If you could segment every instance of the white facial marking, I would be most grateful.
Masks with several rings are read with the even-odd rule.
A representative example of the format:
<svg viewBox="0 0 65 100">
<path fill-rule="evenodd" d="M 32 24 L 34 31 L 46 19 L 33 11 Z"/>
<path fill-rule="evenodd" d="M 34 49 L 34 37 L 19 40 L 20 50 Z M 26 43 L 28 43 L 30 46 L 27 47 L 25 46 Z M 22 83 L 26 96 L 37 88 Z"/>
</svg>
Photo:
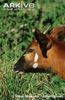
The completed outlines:
<svg viewBox="0 0 65 100">
<path fill-rule="evenodd" d="M 34 62 L 38 62 L 37 61 L 39 57 L 37 53 L 35 53 L 34 60 Z"/>
<path fill-rule="evenodd" d="M 37 68 L 38 67 L 38 63 L 34 63 L 33 66 L 33 68 Z"/>
<path fill-rule="evenodd" d="M 35 53 L 34 60 L 33 68 L 37 68 L 38 66 L 38 65 L 37 61 L 39 57 L 37 53 Z"/>
</svg>

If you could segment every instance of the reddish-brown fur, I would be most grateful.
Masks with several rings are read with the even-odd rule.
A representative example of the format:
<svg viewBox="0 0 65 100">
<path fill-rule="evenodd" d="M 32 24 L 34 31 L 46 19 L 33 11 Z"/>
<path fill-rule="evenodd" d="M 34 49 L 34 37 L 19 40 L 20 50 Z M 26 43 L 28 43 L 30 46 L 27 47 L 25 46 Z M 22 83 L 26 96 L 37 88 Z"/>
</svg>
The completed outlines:
<svg viewBox="0 0 65 100">
<path fill-rule="evenodd" d="M 65 35 L 65 26 L 59 26 L 61 27 L 57 27 L 52 30 L 50 36 L 47 36 L 48 40 L 48 44 L 47 45 L 49 45 L 49 44 L 52 45 L 50 49 L 47 50 L 47 59 L 46 57 L 47 65 L 49 66 L 45 66 L 45 68 L 48 67 L 49 68 L 50 67 L 52 71 L 60 76 L 65 79 L 65 42 L 64 44 L 63 39 L 64 37 L 59 41 L 58 38 L 59 35 L 63 36 Z M 35 34 L 37 34 L 36 32 Z M 44 58 L 44 55 L 43 56 Z M 43 67 L 44 69 L 44 66 Z"/>
<path fill-rule="evenodd" d="M 61 25 L 63 26 L 60 26 L 53 28 L 50 34 L 50 36 L 57 40 L 63 41 L 63 39 L 65 36 L 65 26 Z"/>
<path fill-rule="evenodd" d="M 65 79 L 65 44 L 60 42 L 53 39 L 52 42 L 53 42 L 52 45 L 51 50 L 50 48 L 47 52 L 47 58 L 48 56 L 47 60 L 53 72 L 57 74 L 63 78 Z"/>
<path fill-rule="evenodd" d="M 40 47 L 39 43 L 35 40 L 33 40 L 31 44 L 29 50 L 30 48 L 34 49 L 34 52 L 28 53 L 25 54 L 25 59 L 27 63 L 30 62 L 28 63 L 33 62 L 34 58 L 34 53 L 38 53 L 39 58 L 37 62 L 39 64 L 39 68 L 42 68 L 47 69 L 49 67 L 49 63 L 48 63 L 46 58 L 44 57 L 43 57 Z"/>
<path fill-rule="evenodd" d="M 47 69 L 51 68 L 52 72 L 56 73 L 57 74 L 63 78 L 65 79 L 65 43 L 63 41 L 59 41 L 57 37 L 58 37 L 59 33 L 61 33 L 61 36 L 65 34 L 65 27 L 61 26 L 61 27 L 54 28 L 51 32 L 51 35 L 49 36 L 45 35 L 45 37 L 43 38 L 47 39 L 47 43 L 48 42 L 45 47 L 46 48 L 47 47 L 50 49 L 47 49 L 47 52 L 45 52 L 47 56 L 46 58 L 43 53 L 42 52 L 42 51 L 44 48 L 41 50 L 41 45 L 40 47 L 41 43 L 42 42 L 37 41 L 39 40 L 33 40 L 29 48 L 29 49 L 32 48 L 34 49 L 34 51 L 29 53 L 26 53 L 24 57 L 25 61 L 26 64 L 27 62 L 27 65 L 29 65 L 30 62 L 31 66 L 30 66 L 31 68 L 33 63 L 34 63 L 33 59 L 34 61 L 34 56 L 35 52 L 38 53 L 39 58 L 37 62 L 39 65 L 38 67 L 42 69 Z M 36 34 L 35 32 L 36 36 L 39 34 L 42 34 L 40 33 Z M 39 37 L 35 38 L 37 39 Z M 42 47 L 44 47 L 43 45 Z M 30 68 L 28 66 L 27 67 Z"/>
<path fill-rule="evenodd" d="M 42 69 L 48 69 L 51 68 L 52 72 L 53 72 L 59 75 L 60 76 L 65 79 L 65 44 L 55 40 L 53 38 L 51 40 L 52 41 L 52 47 L 47 51 L 47 58 L 44 57 L 42 54 L 41 50 L 39 45 L 38 42 L 33 42 L 33 44 L 31 45 L 32 48 L 34 48 L 35 51 L 38 52 L 39 55 L 39 60 L 38 60 L 38 63 L 39 63 L 39 68 L 42 68 Z M 31 56 L 32 57 L 33 55 Z M 30 57 L 30 56 L 28 55 Z M 35 58 L 33 57 L 33 58 Z M 28 60 L 28 59 L 27 60 Z M 28 62 L 28 61 L 27 62 Z"/>
</svg>

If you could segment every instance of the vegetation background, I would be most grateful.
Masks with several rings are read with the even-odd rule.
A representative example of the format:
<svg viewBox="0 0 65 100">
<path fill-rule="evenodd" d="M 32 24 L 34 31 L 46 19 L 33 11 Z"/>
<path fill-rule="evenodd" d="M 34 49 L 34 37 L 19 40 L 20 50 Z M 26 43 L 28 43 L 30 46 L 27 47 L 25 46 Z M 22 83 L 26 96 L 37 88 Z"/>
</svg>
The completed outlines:
<svg viewBox="0 0 65 100">
<path fill-rule="evenodd" d="M 57 95 L 55 96 L 61 95 L 65 95 L 65 81 L 60 78 L 59 77 L 55 75 L 44 73 L 25 73 L 21 75 L 22 74 L 17 74 L 13 71 L 13 67 L 14 65 L 17 61 L 22 55 L 25 50 L 32 40 L 32 39 L 34 36 L 32 32 L 32 29 L 36 27 L 42 31 L 43 32 L 49 27 L 54 27 L 63 24 L 65 24 L 65 0 L 6 0 L 0 0 L 0 100 L 27 100 L 25 97 L 25 95 L 30 95 L 34 96 L 36 95 L 40 97 L 38 98 L 34 98 L 36 97 L 30 98 L 27 99 L 30 100 L 52 100 L 52 98 L 42 98 L 42 96 L 49 95 L 47 96 L 53 95 Z M 24 8 L 23 8 L 19 10 L 8 10 L 3 8 L 3 6 L 6 1 L 7 3 L 14 2 L 20 2 L 31 3 L 31 2 L 35 3 L 35 5 L 34 9 Z M 16 95 L 14 94 L 19 95 L 23 95 L 23 98 L 17 98 L 12 95 Z M 59 98 L 55 98 L 54 100 L 59 100 Z"/>
</svg>

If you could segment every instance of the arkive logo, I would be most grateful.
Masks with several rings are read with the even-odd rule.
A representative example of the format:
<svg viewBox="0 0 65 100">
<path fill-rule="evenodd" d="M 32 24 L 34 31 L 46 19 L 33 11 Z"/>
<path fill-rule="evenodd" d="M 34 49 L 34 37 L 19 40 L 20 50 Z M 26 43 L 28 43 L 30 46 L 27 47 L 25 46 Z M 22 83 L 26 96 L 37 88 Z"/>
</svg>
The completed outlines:
<svg viewBox="0 0 65 100">
<path fill-rule="evenodd" d="M 27 3 L 23 2 L 19 3 L 15 2 L 16 3 L 12 2 L 10 3 L 4 3 L 3 8 L 6 9 L 12 9 L 10 10 L 15 9 L 20 9 L 25 8 L 25 9 L 29 8 L 33 9 L 35 6 L 35 4 L 33 3 Z"/>
</svg>

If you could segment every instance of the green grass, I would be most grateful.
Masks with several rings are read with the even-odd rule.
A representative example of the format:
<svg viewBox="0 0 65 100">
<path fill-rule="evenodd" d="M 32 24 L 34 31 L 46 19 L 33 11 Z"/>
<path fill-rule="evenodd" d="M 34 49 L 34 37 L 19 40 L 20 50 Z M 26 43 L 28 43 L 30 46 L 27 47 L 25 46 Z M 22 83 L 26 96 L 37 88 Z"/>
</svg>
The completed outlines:
<svg viewBox="0 0 65 100">
<path fill-rule="evenodd" d="M 15 94 L 19 95 L 23 95 L 25 97 L 23 98 L 17 98 L 14 100 L 26 100 L 25 95 L 29 95 L 36 96 L 34 95 L 41 96 L 37 99 L 39 100 L 41 99 L 44 100 L 46 100 L 41 98 L 42 96 L 47 95 L 56 95 L 65 94 L 65 81 L 58 77 L 58 76 L 50 74 L 44 73 L 32 73 L 16 74 L 13 69 L 14 67 L 14 65 L 17 61 L 22 55 L 25 50 L 32 40 L 34 36 L 32 32 L 32 29 L 36 27 L 42 31 L 43 33 L 50 25 L 50 28 L 52 28 L 59 25 L 64 24 L 65 24 L 65 1 L 63 0 L 58 0 L 60 1 L 54 0 L 35 0 L 35 8 L 33 9 L 22 9 L 18 11 L 18 10 L 13 11 L 15 10 L 10 11 L 6 10 L 3 9 L 3 5 L 5 1 L 6 0 L 1 0 L 0 3 L 0 99 L 3 100 L 13 100 L 12 96 Z M 33 97 L 31 100 L 37 100 L 36 98 Z M 51 20 L 51 23 L 48 21 Z M 47 100 L 48 100 L 50 100 L 48 97 Z M 27 1 L 30 2 L 30 0 Z M 56 100 L 55 98 L 54 100 Z M 59 100 L 58 98 L 57 100 Z M 11 0 L 10 1 L 11 3 Z"/>
</svg>

